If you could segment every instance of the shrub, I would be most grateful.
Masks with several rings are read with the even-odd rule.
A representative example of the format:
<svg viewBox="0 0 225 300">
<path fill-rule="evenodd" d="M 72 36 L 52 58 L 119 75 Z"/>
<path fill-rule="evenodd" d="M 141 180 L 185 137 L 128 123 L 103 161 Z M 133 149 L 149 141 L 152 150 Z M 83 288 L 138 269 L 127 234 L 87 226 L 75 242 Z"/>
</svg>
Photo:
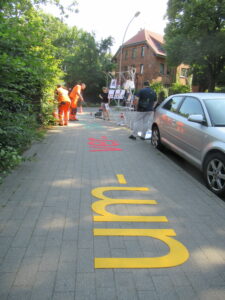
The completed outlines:
<svg viewBox="0 0 225 300">
<path fill-rule="evenodd" d="M 151 84 L 151 86 L 155 91 L 157 94 L 157 99 L 160 104 L 167 96 L 168 98 L 168 89 L 164 87 L 162 83 L 160 82 L 155 82 Z"/>
<path fill-rule="evenodd" d="M 225 93 L 225 87 L 219 86 L 221 87 L 216 87 L 215 90 L 215 92 L 221 93 Z"/>
<path fill-rule="evenodd" d="M 0 174 L 4 174 L 7 171 L 13 168 L 17 165 L 22 161 L 22 157 L 21 157 L 16 149 L 12 147 L 8 146 L 3 146 L 1 143 L 0 145 Z M 0 178 L 1 180 L 1 176 Z"/>
<path fill-rule="evenodd" d="M 22 160 L 22 155 L 23 151 L 27 149 L 33 140 L 41 137 L 39 130 L 38 124 L 36 120 L 35 114 L 21 113 L 13 113 L 8 111 L 4 111 L 0 110 L 0 117 L 1 117 L 4 112 L 4 118 L 0 118 L 0 175 L 4 175 L 5 174 L 19 164 Z"/>
<path fill-rule="evenodd" d="M 175 94 L 184 93 L 190 92 L 190 87 L 187 85 L 182 85 L 178 83 L 173 83 L 171 87 L 169 89 L 169 95 Z"/>
</svg>

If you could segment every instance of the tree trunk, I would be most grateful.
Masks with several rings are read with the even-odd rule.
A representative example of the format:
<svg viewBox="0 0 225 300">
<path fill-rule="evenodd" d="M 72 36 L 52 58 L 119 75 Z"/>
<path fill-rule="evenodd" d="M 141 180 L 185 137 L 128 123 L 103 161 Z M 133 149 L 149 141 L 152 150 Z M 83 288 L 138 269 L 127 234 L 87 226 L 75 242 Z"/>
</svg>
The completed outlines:
<svg viewBox="0 0 225 300">
<path fill-rule="evenodd" d="M 208 88 L 208 92 L 214 92 L 215 91 L 216 81 L 213 75 L 211 73 L 210 76 L 209 84 Z"/>
<path fill-rule="evenodd" d="M 214 58 L 209 58 L 208 61 L 208 81 L 209 79 L 208 84 L 208 92 L 214 92 L 216 83 L 216 78 L 215 73 L 216 75 L 215 67 L 216 67 L 215 65 Z"/>
</svg>

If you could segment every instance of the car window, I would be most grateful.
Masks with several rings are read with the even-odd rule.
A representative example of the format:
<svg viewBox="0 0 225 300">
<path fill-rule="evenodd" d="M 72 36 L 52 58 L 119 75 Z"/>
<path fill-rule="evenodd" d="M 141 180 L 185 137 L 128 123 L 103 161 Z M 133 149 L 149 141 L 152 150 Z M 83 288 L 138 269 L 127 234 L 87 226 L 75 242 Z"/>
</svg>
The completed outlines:
<svg viewBox="0 0 225 300">
<path fill-rule="evenodd" d="M 183 116 L 187 118 L 191 115 L 194 114 L 199 114 L 204 115 L 204 113 L 202 107 L 202 106 L 199 100 L 193 97 L 186 97 L 180 108 L 178 113 Z"/>
<path fill-rule="evenodd" d="M 164 104 L 163 108 L 170 111 L 175 112 L 177 111 L 177 109 L 183 98 L 182 96 L 175 96 L 173 97 L 168 101 Z"/>
<path fill-rule="evenodd" d="M 225 125 L 225 113 L 224 115 L 225 107 L 225 98 L 222 98 L 218 99 L 214 98 L 212 99 L 208 99 L 204 100 L 205 104 L 209 114 L 211 121 L 214 126 L 219 126 L 224 127 Z"/>
</svg>

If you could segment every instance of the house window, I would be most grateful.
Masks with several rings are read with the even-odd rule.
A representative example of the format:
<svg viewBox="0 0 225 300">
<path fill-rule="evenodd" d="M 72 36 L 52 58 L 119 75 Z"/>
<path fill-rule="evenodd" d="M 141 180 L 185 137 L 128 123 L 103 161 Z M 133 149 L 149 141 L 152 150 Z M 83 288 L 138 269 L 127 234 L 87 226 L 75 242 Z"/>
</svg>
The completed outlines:
<svg viewBox="0 0 225 300">
<path fill-rule="evenodd" d="M 125 55 L 125 61 L 128 57 L 128 49 L 127 51 L 126 49 L 125 53 L 124 57 Z"/>
<path fill-rule="evenodd" d="M 134 48 L 132 50 L 132 57 L 133 59 L 136 58 L 136 54 L 137 50 L 138 49 Z"/>
<path fill-rule="evenodd" d="M 141 57 L 144 57 L 145 51 L 145 46 L 142 46 L 141 49 Z"/>
<path fill-rule="evenodd" d="M 186 68 L 181 68 L 181 76 L 184 77 L 188 77 L 188 69 Z"/>
<path fill-rule="evenodd" d="M 131 71 L 135 71 L 136 73 L 136 66 L 135 65 L 131 65 L 129 69 Z"/>
<path fill-rule="evenodd" d="M 163 75 L 164 75 L 164 64 L 161 63 L 160 66 L 160 74 Z"/>
<path fill-rule="evenodd" d="M 144 65 L 142 63 L 140 66 L 140 74 L 143 74 L 144 72 Z"/>
</svg>

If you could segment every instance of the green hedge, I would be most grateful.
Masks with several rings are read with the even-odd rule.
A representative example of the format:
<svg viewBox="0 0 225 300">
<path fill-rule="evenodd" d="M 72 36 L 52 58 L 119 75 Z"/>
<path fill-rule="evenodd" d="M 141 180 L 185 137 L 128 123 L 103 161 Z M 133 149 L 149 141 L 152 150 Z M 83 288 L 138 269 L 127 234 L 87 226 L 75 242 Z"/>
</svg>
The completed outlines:
<svg viewBox="0 0 225 300">
<path fill-rule="evenodd" d="M 177 94 L 182 93 L 186 93 L 191 92 L 190 87 L 186 85 L 182 85 L 178 83 L 173 83 L 171 87 L 169 89 L 169 95 Z"/>
</svg>

